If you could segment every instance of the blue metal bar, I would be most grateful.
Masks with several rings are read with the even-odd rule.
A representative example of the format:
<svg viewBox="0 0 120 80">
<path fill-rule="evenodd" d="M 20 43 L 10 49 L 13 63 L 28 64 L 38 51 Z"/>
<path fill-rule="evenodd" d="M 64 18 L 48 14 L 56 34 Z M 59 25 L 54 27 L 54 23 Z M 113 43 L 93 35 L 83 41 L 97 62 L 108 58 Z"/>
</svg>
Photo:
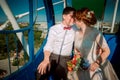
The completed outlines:
<svg viewBox="0 0 120 80">
<path fill-rule="evenodd" d="M 44 4 L 46 12 L 47 17 L 48 29 L 48 31 L 50 27 L 55 24 L 54 12 L 53 7 L 52 0 L 43 0 L 44 2 Z"/>
<path fill-rule="evenodd" d="M 29 20 L 30 24 L 29 22 L 30 26 L 30 30 L 28 32 L 28 37 L 29 51 L 30 57 L 30 61 L 33 61 L 34 59 L 34 37 L 33 33 L 34 35 L 33 28 L 33 23 L 34 25 L 33 18 L 33 0 L 29 0 L 29 11 L 30 13 L 29 18 L 30 16 Z"/>
<path fill-rule="evenodd" d="M 8 40 L 8 34 L 6 34 L 6 40 L 7 50 L 8 56 L 9 68 L 10 73 L 11 75 L 11 70 L 10 57 L 9 49 Z"/>
<path fill-rule="evenodd" d="M 19 70 L 19 64 L 18 57 L 19 59 L 18 52 L 18 46 L 16 34 L 14 34 L 14 39 L 16 47 L 15 51 L 16 53 L 15 52 L 16 56 L 15 56 L 17 60 L 17 64 L 18 62 L 17 66 L 18 70 Z"/>
</svg>

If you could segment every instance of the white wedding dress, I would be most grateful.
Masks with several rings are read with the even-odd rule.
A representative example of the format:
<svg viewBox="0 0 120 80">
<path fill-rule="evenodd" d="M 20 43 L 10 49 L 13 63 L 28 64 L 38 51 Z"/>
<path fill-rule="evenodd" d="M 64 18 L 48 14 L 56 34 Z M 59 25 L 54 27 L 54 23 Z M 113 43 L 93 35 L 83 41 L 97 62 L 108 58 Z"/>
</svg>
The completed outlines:
<svg viewBox="0 0 120 80">
<path fill-rule="evenodd" d="M 96 60 L 99 56 L 100 54 L 98 50 L 100 46 L 102 48 L 108 47 L 108 45 L 104 37 L 101 32 L 94 28 L 87 27 L 87 28 L 84 34 L 81 33 L 83 32 L 78 31 L 76 32 L 75 41 L 74 47 L 79 51 L 80 51 L 80 52 L 84 58 L 88 60 L 90 64 L 96 61 Z M 103 74 L 101 68 L 96 69 L 94 72 L 93 72 L 89 70 L 84 71 L 82 70 L 77 71 L 77 74 L 79 78 L 79 80 L 104 80 L 103 78 Z"/>
</svg>

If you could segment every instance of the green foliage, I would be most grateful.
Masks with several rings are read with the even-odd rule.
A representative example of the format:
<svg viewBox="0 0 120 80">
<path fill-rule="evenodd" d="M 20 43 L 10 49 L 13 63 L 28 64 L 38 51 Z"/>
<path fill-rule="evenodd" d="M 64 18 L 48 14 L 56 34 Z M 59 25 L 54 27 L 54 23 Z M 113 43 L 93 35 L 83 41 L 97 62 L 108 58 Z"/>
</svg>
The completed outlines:
<svg viewBox="0 0 120 80">
<path fill-rule="evenodd" d="M 42 32 L 43 31 L 34 31 L 34 47 L 36 48 L 40 47 L 40 46 L 42 43 L 44 39 L 45 38 L 41 38 Z"/>
<path fill-rule="evenodd" d="M 0 56 L 0 60 L 4 59 L 9 56 L 5 53 L 6 54 L 1 54 Z"/>
<path fill-rule="evenodd" d="M 12 65 L 14 66 L 18 66 L 20 62 L 20 59 L 14 59 Z"/>
<path fill-rule="evenodd" d="M 12 63 L 13 66 L 21 66 L 25 64 L 24 58 L 15 58 Z"/>
</svg>

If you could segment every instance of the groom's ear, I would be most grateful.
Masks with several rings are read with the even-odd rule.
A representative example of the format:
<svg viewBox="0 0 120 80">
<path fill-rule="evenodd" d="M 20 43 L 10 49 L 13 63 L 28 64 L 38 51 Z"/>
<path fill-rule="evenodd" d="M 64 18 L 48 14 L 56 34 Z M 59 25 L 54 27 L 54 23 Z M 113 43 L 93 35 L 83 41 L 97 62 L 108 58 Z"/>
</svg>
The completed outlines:
<svg viewBox="0 0 120 80">
<path fill-rule="evenodd" d="M 63 16 L 63 21 L 66 17 L 66 15 L 65 14 L 61 15 Z"/>
</svg>

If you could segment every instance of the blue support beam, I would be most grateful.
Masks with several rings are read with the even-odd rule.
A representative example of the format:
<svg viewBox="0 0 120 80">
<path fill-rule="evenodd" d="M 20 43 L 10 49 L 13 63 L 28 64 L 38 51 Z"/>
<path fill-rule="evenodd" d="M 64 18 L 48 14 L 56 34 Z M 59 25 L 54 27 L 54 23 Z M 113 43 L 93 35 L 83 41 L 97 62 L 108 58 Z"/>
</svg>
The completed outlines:
<svg viewBox="0 0 120 80">
<path fill-rule="evenodd" d="M 34 24 L 33 19 L 33 0 L 29 0 L 29 14 L 30 12 L 29 18 L 30 16 L 29 21 L 29 23 L 30 27 L 29 25 L 30 28 L 28 32 L 28 37 L 29 51 L 30 57 L 30 61 L 33 61 L 34 59 L 34 38 L 33 25 Z"/>
<path fill-rule="evenodd" d="M 54 12 L 53 7 L 52 0 L 44 0 L 44 4 L 46 12 L 47 19 L 48 27 L 48 31 L 50 27 L 55 24 Z"/>
</svg>

